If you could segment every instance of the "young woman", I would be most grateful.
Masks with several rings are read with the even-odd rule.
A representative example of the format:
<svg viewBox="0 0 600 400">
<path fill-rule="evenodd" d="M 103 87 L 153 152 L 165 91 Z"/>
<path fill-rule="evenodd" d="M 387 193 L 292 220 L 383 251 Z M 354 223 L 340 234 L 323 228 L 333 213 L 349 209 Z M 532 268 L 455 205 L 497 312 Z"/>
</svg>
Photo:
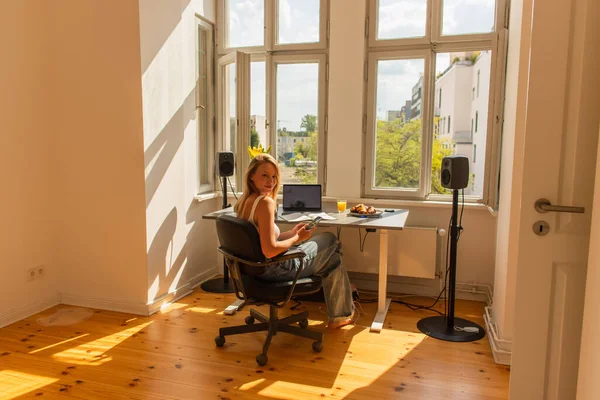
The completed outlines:
<svg viewBox="0 0 600 400">
<path fill-rule="evenodd" d="M 332 233 L 320 233 L 311 238 L 312 231 L 306 229 L 307 223 L 298 224 L 288 232 L 281 232 L 275 224 L 276 206 L 276 197 L 279 189 L 280 171 L 275 159 L 268 154 L 258 154 L 250 163 L 244 177 L 245 184 L 244 191 L 234 207 L 237 216 L 252 223 L 258 230 L 263 254 L 268 258 L 273 258 L 296 245 L 306 253 L 300 278 L 315 275 L 322 277 L 323 290 L 329 318 L 328 327 L 335 328 L 352 323 L 355 312 L 349 278 L 341 263 L 340 244 Z M 294 278 L 300 264 L 300 260 L 296 259 L 280 263 L 267 268 L 259 278 L 274 281 L 286 281 Z"/>
</svg>

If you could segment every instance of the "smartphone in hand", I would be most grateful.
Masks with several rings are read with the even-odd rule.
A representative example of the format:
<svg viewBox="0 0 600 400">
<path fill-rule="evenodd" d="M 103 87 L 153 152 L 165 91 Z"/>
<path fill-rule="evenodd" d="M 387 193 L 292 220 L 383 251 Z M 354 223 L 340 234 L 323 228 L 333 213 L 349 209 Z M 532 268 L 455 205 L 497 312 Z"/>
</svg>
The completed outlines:
<svg viewBox="0 0 600 400">
<path fill-rule="evenodd" d="M 313 221 L 309 222 L 307 226 L 305 228 L 306 230 L 310 230 L 314 229 L 320 220 L 322 220 L 322 217 L 317 216 Z"/>
</svg>

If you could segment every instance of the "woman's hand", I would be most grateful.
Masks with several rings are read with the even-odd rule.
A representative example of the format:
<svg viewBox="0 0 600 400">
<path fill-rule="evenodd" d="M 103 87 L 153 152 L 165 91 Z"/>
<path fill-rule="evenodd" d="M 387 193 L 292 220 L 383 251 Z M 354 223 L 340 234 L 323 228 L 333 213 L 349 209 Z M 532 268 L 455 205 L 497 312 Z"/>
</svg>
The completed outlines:
<svg viewBox="0 0 600 400">
<path fill-rule="evenodd" d="M 300 223 L 296 225 L 295 225 L 293 229 L 292 230 L 293 234 L 296 234 L 303 228 L 308 224 L 306 223 Z"/>
<path fill-rule="evenodd" d="M 304 226 L 300 229 L 297 232 L 298 237 L 299 237 L 297 242 L 301 242 L 306 240 L 310 238 L 312 234 L 312 230 L 308 230 L 306 229 L 306 224 L 304 224 L 305 226 Z"/>
</svg>

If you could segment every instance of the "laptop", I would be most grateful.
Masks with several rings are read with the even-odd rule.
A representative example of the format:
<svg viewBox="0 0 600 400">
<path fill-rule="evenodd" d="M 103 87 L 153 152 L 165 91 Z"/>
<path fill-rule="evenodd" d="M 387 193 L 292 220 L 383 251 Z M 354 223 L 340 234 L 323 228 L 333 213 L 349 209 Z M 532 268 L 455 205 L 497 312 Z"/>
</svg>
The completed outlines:
<svg viewBox="0 0 600 400">
<path fill-rule="evenodd" d="M 320 212 L 322 208 L 322 188 L 320 184 L 283 184 L 283 213 L 286 214 L 296 212 Z"/>
</svg>

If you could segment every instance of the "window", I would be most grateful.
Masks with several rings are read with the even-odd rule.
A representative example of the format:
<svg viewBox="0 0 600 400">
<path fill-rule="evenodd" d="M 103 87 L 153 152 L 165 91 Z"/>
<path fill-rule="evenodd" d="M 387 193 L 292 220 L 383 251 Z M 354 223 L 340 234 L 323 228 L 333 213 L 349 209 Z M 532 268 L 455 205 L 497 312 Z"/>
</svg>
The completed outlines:
<svg viewBox="0 0 600 400">
<path fill-rule="evenodd" d="M 214 127 L 213 125 L 214 105 L 213 74 L 213 26 L 197 17 L 196 22 L 196 112 L 197 138 L 197 152 L 198 168 L 197 193 L 205 193 L 213 190 L 213 178 L 214 150 L 213 135 Z"/>
<path fill-rule="evenodd" d="M 250 146 L 262 146 L 265 150 L 271 147 L 270 154 L 276 158 L 282 171 L 281 183 L 324 183 L 325 159 L 324 145 L 327 131 L 326 98 L 328 41 L 327 36 L 328 0 L 224 0 L 218 2 L 219 50 L 220 54 L 219 65 L 229 65 L 219 78 L 221 97 L 219 112 L 223 135 L 221 148 L 235 152 L 237 188 L 241 182 L 243 171 L 250 160 L 246 148 Z M 249 67 L 240 65 L 240 52 L 247 53 Z M 249 97 L 249 108 L 244 109 L 240 94 Z M 237 62 L 229 58 L 238 53 Z M 236 69 L 250 69 L 237 74 Z"/>
<path fill-rule="evenodd" d="M 366 140 L 363 194 L 377 197 L 426 199 L 450 194 L 440 183 L 441 159 L 447 155 L 464 154 L 469 156 L 474 166 L 475 147 L 487 149 L 473 172 L 478 180 L 464 190 L 469 200 L 495 204 L 497 181 L 497 167 L 491 162 L 498 159 L 500 125 L 487 115 L 499 116 L 502 102 L 504 79 L 503 72 L 506 56 L 505 0 L 370 0 L 367 22 L 368 33 L 366 90 Z M 393 122 L 386 118 L 388 111 L 410 102 L 411 117 Z M 479 112 L 485 123 L 476 139 L 473 134 L 479 130 Z M 492 145 L 486 146 L 488 140 L 492 140 Z"/>
</svg>

